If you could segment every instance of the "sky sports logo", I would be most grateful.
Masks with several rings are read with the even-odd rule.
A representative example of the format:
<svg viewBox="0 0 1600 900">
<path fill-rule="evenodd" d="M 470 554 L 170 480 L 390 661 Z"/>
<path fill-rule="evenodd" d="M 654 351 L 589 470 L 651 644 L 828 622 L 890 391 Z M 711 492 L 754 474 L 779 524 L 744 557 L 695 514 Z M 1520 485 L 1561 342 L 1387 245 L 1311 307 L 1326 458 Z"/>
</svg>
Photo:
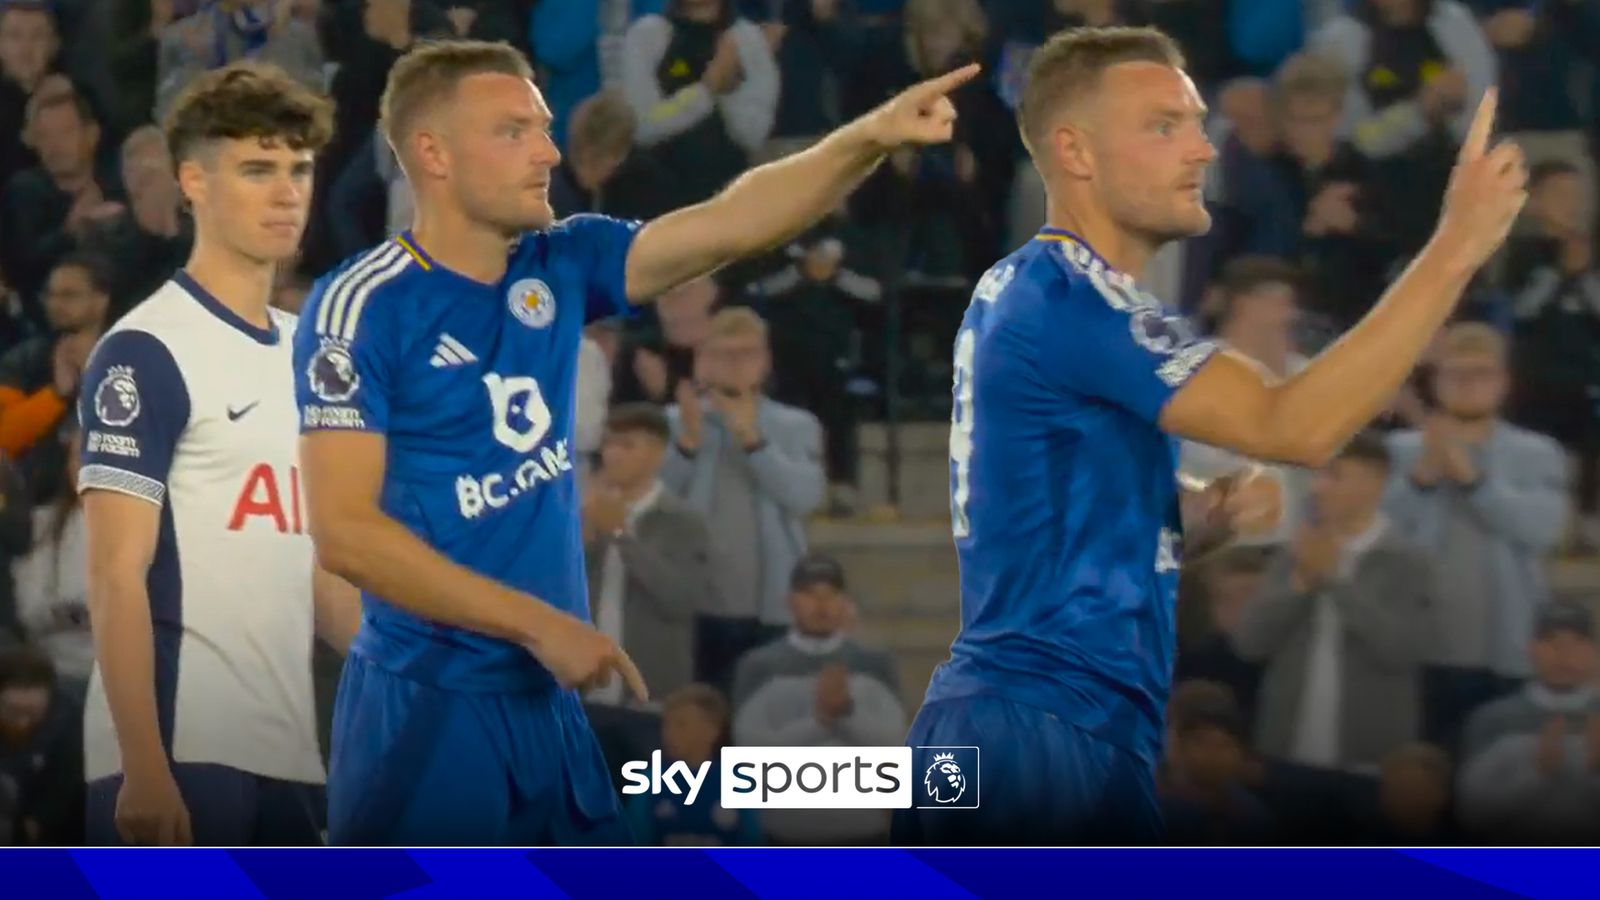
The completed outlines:
<svg viewBox="0 0 1600 900">
<path fill-rule="evenodd" d="M 720 750 L 717 804 L 726 809 L 883 809 L 906 808 L 947 809 L 977 808 L 979 804 L 979 748 L 972 746 L 942 747 L 726 747 Z M 667 763 L 658 749 L 646 760 L 634 760 L 623 765 L 624 795 L 667 794 L 681 796 L 688 806 L 700 800 L 714 764 L 706 760 L 696 768 L 681 761 Z"/>
</svg>

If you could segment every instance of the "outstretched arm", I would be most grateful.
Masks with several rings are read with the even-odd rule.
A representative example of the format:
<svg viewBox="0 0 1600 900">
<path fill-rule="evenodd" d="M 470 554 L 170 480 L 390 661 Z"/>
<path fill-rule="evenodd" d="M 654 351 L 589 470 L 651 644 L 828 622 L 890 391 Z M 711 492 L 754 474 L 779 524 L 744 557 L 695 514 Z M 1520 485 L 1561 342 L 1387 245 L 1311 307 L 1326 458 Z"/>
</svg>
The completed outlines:
<svg viewBox="0 0 1600 900">
<path fill-rule="evenodd" d="M 946 95 L 978 74 L 979 66 L 971 65 L 907 89 L 883 106 L 839 128 L 808 150 L 744 173 L 713 199 L 669 214 L 645 226 L 632 245 L 627 261 L 627 296 L 632 303 L 646 303 L 673 286 L 779 244 L 806 230 L 842 203 L 892 149 L 906 143 L 932 144 L 950 140 L 956 111 Z"/>
<path fill-rule="evenodd" d="M 1496 93 L 1489 91 L 1480 105 L 1452 177 L 1439 225 L 1431 241 L 1362 321 L 1299 373 L 1280 383 L 1271 383 L 1260 368 L 1229 352 L 1215 354 L 1173 397 L 1160 416 L 1161 426 L 1174 434 L 1262 459 L 1320 466 L 1358 430 L 1372 420 L 1410 372 L 1420 354 L 1451 313 L 1474 272 L 1498 249 L 1526 198 L 1526 173 L 1520 148 L 1508 142 L 1488 151 Z"/>
</svg>

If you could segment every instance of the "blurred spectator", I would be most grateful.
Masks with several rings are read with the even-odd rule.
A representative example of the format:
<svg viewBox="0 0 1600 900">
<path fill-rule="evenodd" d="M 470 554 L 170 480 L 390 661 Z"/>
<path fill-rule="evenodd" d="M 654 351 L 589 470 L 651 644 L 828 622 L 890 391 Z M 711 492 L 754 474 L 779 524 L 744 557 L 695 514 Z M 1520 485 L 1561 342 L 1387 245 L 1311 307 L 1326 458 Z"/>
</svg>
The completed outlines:
<svg viewBox="0 0 1600 900">
<path fill-rule="evenodd" d="M 703 395 L 690 381 L 679 381 L 677 404 L 669 410 L 675 440 L 660 474 L 664 482 L 705 518 L 710 535 L 713 590 L 696 625 L 696 681 L 727 686 L 738 658 L 782 632 L 790 619 L 785 604 L 790 571 L 807 550 L 803 519 L 822 503 L 825 479 L 820 459 L 822 439 L 819 421 L 809 412 L 768 399 L 762 391 L 771 371 L 767 324 L 746 307 L 720 311 L 712 320 L 710 336 L 700 351 Z"/>
<path fill-rule="evenodd" d="M 791 244 L 790 253 L 797 260 L 750 287 L 759 300 L 771 330 L 775 384 L 772 395 L 780 402 L 818 413 L 825 433 L 828 477 L 838 493 L 856 484 L 857 446 L 857 403 L 846 390 L 852 373 L 857 320 L 861 306 L 881 300 L 880 283 L 845 267 L 846 246 L 838 235 L 824 228 L 808 236 L 809 243 Z"/>
<path fill-rule="evenodd" d="M 1519 424 L 1557 439 L 1576 458 L 1578 511 L 1582 518 L 1582 537 L 1591 549 L 1600 545 L 1600 413 L 1600 263 L 1595 258 L 1591 223 L 1583 214 L 1581 172 L 1566 162 L 1548 162 L 1534 166 L 1529 176 L 1528 233 L 1511 237 L 1505 255 L 1505 287 L 1512 297 L 1515 322 L 1512 369 L 1515 377 L 1512 417 Z"/>
<path fill-rule="evenodd" d="M 65 448 L 50 438 L 72 407 L 85 363 L 105 326 L 111 287 L 109 269 L 101 258 L 79 253 L 64 257 L 51 272 L 45 294 L 46 311 L 52 334 L 38 336 L 10 349 L 0 359 L 0 451 L 20 460 L 36 501 L 45 502 L 57 495 L 66 466 Z"/>
<path fill-rule="evenodd" d="M 441 5 L 456 37 L 511 44 L 527 55 L 529 51 L 527 22 L 537 0 L 444 0 Z"/>
<path fill-rule="evenodd" d="M 1262 591 L 1272 554 L 1267 548 L 1244 546 L 1228 547 L 1199 562 L 1186 567 L 1180 582 L 1178 612 L 1178 655 L 1174 675 L 1174 683 L 1201 680 L 1214 682 L 1226 687 L 1238 705 L 1247 732 L 1252 732 L 1262 671 L 1260 665 L 1243 659 L 1234 648 L 1232 636 L 1244 611 Z"/>
<path fill-rule="evenodd" d="M 42 3 L 12 2 L 0 7 L 0 185 L 17 173 L 35 164 L 38 160 L 23 138 L 27 102 L 43 80 L 54 68 L 60 44 L 56 21 L 48 6 Z"/>
<path fill-rule="evenodd" d="M 0 845 L 80 845 L 83 838 L 84 788 L 80 710 L 57 686 L 48 656 L 27 646 L 0 652 Z"/>
<path fill-rule="evenodd" d="M 1576 90 L 1586 64 L 1600 63 L 1600 5 L 1588 0 L 1549 0 L 1543 3 L 1526 0 L 1469 0 L 1483 18 L 1482 27 L 1499 60 L 1501 92 L 1497 126 L 1523 148 L 1530 165 L 1557 159 L 1578 168 L 1582 175 L 1576 199 L 1587 220 L 1593 208 L 1595 170 Z"/>
<path fill-rule="evenodd" d="M 127 195 L 127 208 L 114 217 L 99 221 L 84 235 L 84 249 L 106 259 L 113 273 L 112 311 L 107 324 L 114 323 L 121 315 L 155 292 L 188 259 L 193 239 L 191 222 L 182 210 L 182 201 L 164 134 L 156 126 L 142 126 L 129 135 L 121 148 L 121 179 Z"/>
<path fill-rule="evenodd" d="M 26 139 L 38 154 L 41 164 L 13 175 L 0 193 L 0 230 L 7 238 L 0 246 L 0 264 L 25 301 L 36 297 L 53 265 L 97 222 L 115 217 L 123 211 L 122 204 L 114 201 L 119 193 L 115 173 L 97 171 L 97 150 L 101 130 L 86 101 L 62 78 L 42 87 L 28 100 Z"/>
<path fill-rule="evenodd" d="M 413 220 L 414 201 L 410 188 L 393 149 L 378 129 L 372 129 L 367 139 L 345 165 L 328 191 L 326 213 L 328 236 L 341 256 L 351 256 L 410 227 Z"/>
<path fill-rule="evenodd" d="M 252 59 L 278 66 L 308 87 L 320 90 L 323 84 L 323 56 L 314 29 L 293 16 L 295 4 L 290 0 L 207 0 L 195 14 L 168 24 L 159 34 L 155 115 L 160 120 L 183 89 L 198 75 L 241 59 Z"/>
<path fill-rule="evenodd" d="M 379 119 L 379 103 L 389 71 L 399 56 L 419 38 L 453 35 L 453 27 L 442 10 L 424 0 L 342 0 L 325 5 L 320 18 L 322 43 L 329 61 L 339 64 L 328 89 L 335 102 L 335 138 L 319 159 L 318 178 L 330 187 L 347 162 L 367 144 Z M 319 271 L 337 260 L 336 256 L 325 264 L 318 262 L 313 267 Z"/>
<path fill-rule="evenodd" d="M 1240 257 L 1229 263 L 1222 276 L 1215 333 L 1233 349 L 1261 364 L 1277 379 L 1288 378 L 1303 368 L 1307 360 L 1296 348 L 1296 328 L 1300 313 L 1297 295 L 1299 273 L 1292 265 L 1271 257 Z M 1306 471 L 1291 466 L 1263 465 L 1263 471 L 1279 483 L 1282 507 L 1277 527 L 1260 535 L 1240 536 L 1239 542 L 1251 544 L 1281 544 L 1289 542 L 1302 518 L 1309 484 Z M 1182 442 L 1181 469 L 1186 473 L 1207 482 L 1255 465 L 1250 459 L 1226 450 L 1189 441 Z"/>
<path fill-rule="evenodd" d="M 923 278 L 973 283 L 1001 253 L 1005 205 L 1022 147 L 1013 117 L 983 78 L 972 80 L 949 96 L 958 113 L 952 144 L 900 149 L 853 195 L 851 208 L 860 221 L 885 236 L 884 265 L 893 267 L 903 259 L 905 268 Z M 847 102 L 847 115 L 863 114 L 918 81 L 938 76 L 984 57 L 989 27 L 977 0 L 911 0 L 905 8 L 902 30 L 878 32 L 868 41 Z"/>
<path fill-rule="evenodd" d="M 629 654 L 653 693 L 668 694 L 691 683 L 694 652 L 692 622 L 711 590 L 707 532 L 702 518 L 664 488 L 658 476 L 671 435 L 666 418 L 659 408 L 645 403 L 617 407 L 607 420 L 601 451 L 602 464 L 583 492 L 583 523 L 593 622 Z M 619 679 L 586 695 L 588 702 L 619 704 L 624 701 L 624 686 Z"/>
<path fill-rule="evenodd" d="M 1531 648 L 1534 677 L 1519 693 L 1497 700 L 1476 712 L 1467 725 L 1460 782 L 1462 822 L 1474 835 L 1491 842 L 1586 843 L 1600 842 L 1600 697 L 1593 686 L 1600 673 L 1593 613 L 1581 602 L 1559 599 L 1541 609 Z"/>
<path fill-rule="evenodd" d="M 734 685 L 734 740 L 746 746 L 886 746 L 901 742 L 908 724 L 892 659 L 887 653 L 865 647 L 847 634 L 852 611 L 842 567 L 830 557 L 818 555 L 799 560 L 792 571 L 788 599 L 794 625 L 786 635 L 749 652 L 739 660 Z M 771 842 L 792 845 L 876 843 L 886 837 L 889 820 L 882 810 L 772 809 L 763 815 L 763 826 Z"/>
<path fill-rule="evenodd" d="M 644 401 L 665 404 L 676 398 L 680 383 L 695 378 L 696 354 L 711 333 L 712 312 L 718 301 L 719 286 L 711 276 L 704 276 L 671 289 L 658 298 L 653 310 L 658 327 L 641 324 L 613 362 L 613 402 Z"/>
<path fill-rule="evenodd" d="M 1349 327 L 1374 304 L 1386 286 L 1389 266 L 1398 252 L 1391 198 L 1375 166 L 1354 146 L 1338 137 L 1339 118 L 1348 100 L 1349 73 L 1338 62 L 1322 56 L 1299 54 L 1287 60 L 1276 77 L 1276 111 L 1282 131 L 1283 152 L 1278 163 L 1288 183 L 1288 220 L 1280 220 L 1274 209 L 1246 210 L 1257 229 L 1281 228 L 1297 236 L 1295 254 L 1307 273 L 1312 304 L 1343 328 Z"/>
<path fill-rule="evenodd" d="M 780 158 L 803 149 L 843 122 L 843 92 L 858 63 L 863 46 L 863 33 L 846 0 L 771 0 L 771 22 L 765 27 L 773 44 L 780 75 L 781 91 L 770 141 L 761 154 L 767 160 Z"/>
<path fill-rule="evenodd" d="M 33 543 L 32 524 L 32 498 L 18 467 L 5 454 L 0 454 L 0 651 L 20 642 L 22 634 L 17 618 L 17 609 L 11 567 L 11 562 L 29 552 Z"/>
<path fill-rule="evenodd" d="M 56 436 L 67 449 L 68 462 L 61 489 L 51 503 L 36 507 L 33 513 L 33 547 L 28 554 L 13 565 L 19 623 L 29 642 L 43 650 L 51 659 L 60 688 L 81 702 L 95 658 L 87 607 L 87 566 L 86 533 L 76 485 L 78 464 L 77 423 L 70 423 Z"/>
<path fill-rule="evenodd" d="M 754 809 L 727 809 L 720 805 L 721 788 L 718 752 L 729 726 L 728 702 L 719 691 L 707 685 L 692 683 L 671 693 L 664 699 L 661 726 L 662 765 L 668 766 L 680 761 L 695 769 L 708 762 L 707 774 L 695 804 L 687 804 L 687 796 L 668 792 L 660 795 L 641 794 L 628 801 L 627 810 L 636 841 L 642 846 L 749 846 L 761 844 L 760 818 Z"/>
<path fill-rule="evenodd" d="M 113 106 L 108 112 L 117 130 L 128 131 L 151 120 L 155 104 L 161 34 L 174 20 L 192 14 L 198 4 L 196 0 L 110 0 L 108 14 L 111 26 L 108 53 L 108 65 L 118 88 Z"/>
<path fill-rule="evenodd" d="M 1159 783 L 1167 838 L 1171 844 L 1188 846 L 1249 845 L 1266 843 L 1272 832 L 1272 818 L 1267 808 L 1245 785 L 1250 758 L 1244 721 L 1234 697 L 1224 685 L 1205 681 L 1189 681 L 1178 684 L 1169 703 L 1167 749 Z"/>
<path fill-rule="evenodd" d="M 1436 745 L 1412 741 L 1387 754 L 1382 763 L 1376 814 L 1364 837 L 1364 843 L 1381 846 L 1452 846 L 1460 841 L 1460 836 L 1451 818 L 1453 773 L 1449 756 Z"/>
<path fill-rule="evenodd" d="M 1376 766 L 1391 749 L 1418 736 L 1421 713 L 1421 671 L 1428 641 L 1430 561 L 1407 542 L 1409 531 L 1392 527 L 1380 510 L 1391 462 L 1382 438 L 1368 432 L 1357 437 L 1315 476 L 1312 501 L 1316 510 L 1271 572 L 1261 594 L 1245 608 L 1233 636 L 1241 656 L 1266 663 L 1257 721 L 1257 748 L 1265 754 L 1308 766 L 1348 770 Z"/>
<path fill-rule="evenodd" d="M 1223 262 L 1235 254 L 1293 257 L 1297 251 L 1300 220 L 1285 168 L 1279 164 L 1281 122 L 1291 86 L 1297 95 L 1310 96 L 1309 85 L 1289 84 L 1281 77 L 1273 85 L 1257 79 L 1238 79 L 1223 87 L 1216 101 L 1219 115 L 1213 116 L 1208 126 L 1209 137 L 1217 147 L 1217 158 L 1207 175 L 1207 199 L 1213 208 L 1214 225 L 1210 233 L 1186 244 L 1206 248 Z M 1323 103 L 1331 102 L 1335 89 L 1331 83 L 1322 87 L 1320 77 L 1316 97 Z"/>
<path fill-rule="evenodd" d="M 1547 437 L 1511 425 L 1499 417 L 1508 386 L 1505 341 L 1487 325 L 1468 323 L 1452 326 L 1445 334 L 1433 380 L 1438 409 L 1423 428 L 1394 434 L 1389 511 L 1400 531 L 1418 542 L 1433 560 L 1438 581 L 1431 632 L 1433 656 L 1426 677 L 1426 736 L 1431 742 L 1454 748 L 1461 723 L 1474 708 L 1513 689 L 1527 672 L 1526 646 L 1532 635 L 1535 612 L 1547 594 L 1544 561 L 1565 529 L 1568 505 L 1566 460 L 1558 445 Z"/>
<path fill-rule="evenodd" d="M 1302 47 L 1308 32 L 1319 25 L 1321 21 L 1312 21 L 1316 0 L 1288 2 L 1281 0 L 1234 0 L 1225 4 L 1225 16 L 1227 43 L 1234 63 L 1248 73 L 1261 76 L 1271 73 L 1287 58 Z M 1343 0 L 1326 0 L 1327 5 L 1339 4 Z"/>
<path fill-rule="evenodd" d="M 672 176 L 646 151 L 635 146 L 636 128 L 633 111 L 619 92 L 609 90 L 582 101 L 573 112 L 563 164 L 555 173 L 551 187 L 551 201 L 560 216 L 581 212 L 597 212 L 627 219 L 649 220 L 672 210 L 673 193 Z"/>
<path fill-rule="evenodd" d="M 701 201 L 713 195 L 748 166 L 751 154 L 762 146 L 771 132 L 779 95 L 779 75 L 770 47 L 760 28 L 737 15 L 729 0 L 670 0 L 665 15 L 644 15 L 628 29 L 625 48 L 623 89 L 638 121 L 636 140 L 651 151 L 673 177 L 672 207 Z"/>
<path fill-rule="evenodd" d="M 1495 54 L 1470 10 L 1457 0 L 1356 0 L 1352 13 L 1332 21 L 1313 37 L 1313 47 L 1334 57 L 1354 76 L 1342 115 L 1357 147 L 1368 156 L 1386 157 L 1405 152 L 1437 131 L 1447 132 L 1456 144 L 1464 137 L 1479 97 L 1498 80 Z"/>
<path fill-rule="evenodd" d="M 603 89 L 619 87 L 623 81 L 625 36 L 632 20 L 649 12 L 660 12 L 663 0 L 561 0 L 557 2 L 535 2 L 527 22 L 531 56 L 537 65 L 540 88 L 553 114 L 552 131 L 564 154 L 569 148 L 570 118 L 580 103 Z"/>
</svg>

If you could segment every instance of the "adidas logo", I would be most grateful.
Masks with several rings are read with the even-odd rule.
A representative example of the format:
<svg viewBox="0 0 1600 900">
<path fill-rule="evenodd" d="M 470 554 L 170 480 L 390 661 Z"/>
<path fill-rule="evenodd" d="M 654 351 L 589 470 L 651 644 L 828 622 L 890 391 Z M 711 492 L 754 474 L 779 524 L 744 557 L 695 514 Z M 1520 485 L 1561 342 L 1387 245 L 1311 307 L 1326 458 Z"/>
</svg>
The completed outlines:
<svg viewBox="0 0 1600 900">
<path fill-rule="evenodd" d="M 430 366 L 437 368 L 451 367 L 475 362 L 479 359 L 456 339 L 446 333 L 442 333 L 430 359 Z"/>
</svg>

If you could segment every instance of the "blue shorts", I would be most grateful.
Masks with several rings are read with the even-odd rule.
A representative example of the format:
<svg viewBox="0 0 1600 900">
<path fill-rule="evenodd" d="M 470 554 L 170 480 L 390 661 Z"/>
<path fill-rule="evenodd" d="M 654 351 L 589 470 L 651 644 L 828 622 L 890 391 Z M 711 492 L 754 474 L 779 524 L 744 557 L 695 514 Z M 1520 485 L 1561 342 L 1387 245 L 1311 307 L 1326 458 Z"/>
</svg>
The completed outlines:
<svg viewBox="0 0 1600 900">
<path fill-rule="evenodd" d="M 194 844 L 204 846 L 321 846 L 325 794 L 321 785 L 274 779 L 221 765 L 197 763 L 174 763 L 170 767 L 189 815 Z M 86 796 L 86 841 L 92 846 L 118 846 L 124 844 L 115 827 L 114 814 L 123 779 L 121 774 L 88 782 Z"/>
<path fill-rule="evenodd" d="M 913 722 L 906 743 L 911 746 L 977 746 L 979 805 L 976 809 L 896 809 L 890 838 L 894 844 L 918 846 L 1145 845 L 1159 842 L 1163 831 L 1152 766 L 1128 751 L 1098 739 L 1042 709 L 988 695 L 926 703 Z"/>
<path fill-rule="evenodd" d="M 355 652 L 347 658 L 335 706 L 328 792 L 329 843 L 339 845 L 553 845 L 633 843 L 601 751 L 575 692 L 554 690 L 512 693 L 457 692 L 426 685 L 390 672 Z"/>
</svg>

